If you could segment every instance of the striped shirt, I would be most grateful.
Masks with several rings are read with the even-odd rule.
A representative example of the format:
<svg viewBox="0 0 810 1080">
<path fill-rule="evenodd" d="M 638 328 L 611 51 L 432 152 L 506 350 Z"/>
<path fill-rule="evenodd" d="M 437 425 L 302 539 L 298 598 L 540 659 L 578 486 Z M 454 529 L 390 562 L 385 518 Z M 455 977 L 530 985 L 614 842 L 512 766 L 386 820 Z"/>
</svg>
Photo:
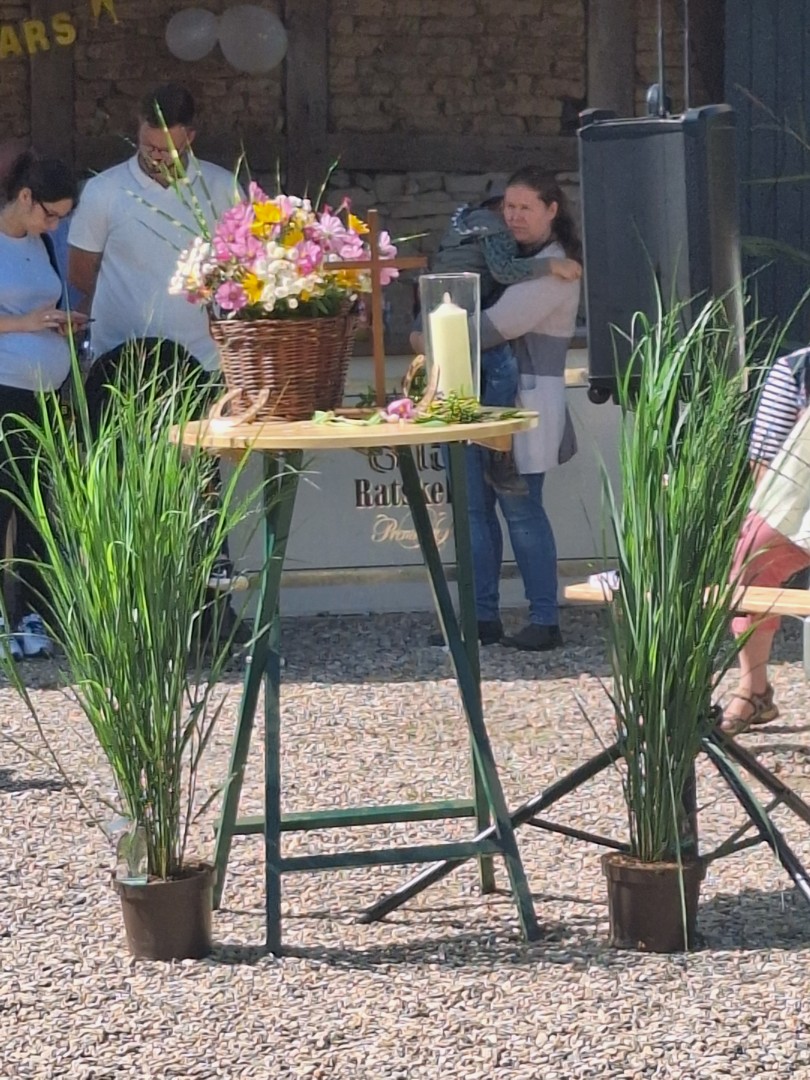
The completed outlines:
<svg viewBox="0 0 810 1080">
<path fill-rule="evenodd" d="M 754 419 L 749 449 L 749 460 L 767 463 L 774 459 L 807 403 L 805 369 L 810 360 L 810 349 L 802 349 L 777 359 L 772 366 L 764 383 Z"/>
</svg>

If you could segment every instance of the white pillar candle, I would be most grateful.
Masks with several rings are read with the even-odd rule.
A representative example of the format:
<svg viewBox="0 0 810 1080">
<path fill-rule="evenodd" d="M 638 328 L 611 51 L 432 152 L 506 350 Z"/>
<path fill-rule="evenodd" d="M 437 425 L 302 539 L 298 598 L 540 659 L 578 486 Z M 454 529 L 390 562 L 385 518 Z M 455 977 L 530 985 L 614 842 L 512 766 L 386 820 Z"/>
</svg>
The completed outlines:
<svg viewBox="0 0 810 1080">
<path fill-rule="evenodd" d="M 467 311 L 453 303 L 449 294 L 445 293 L 442 302 L 429 315 L 431 360 L 439 368 L 438 393 L 445 396 L 453 392 L 465 397 L 473 397 L 474 392 L 468 316 Z"/>
</svg>

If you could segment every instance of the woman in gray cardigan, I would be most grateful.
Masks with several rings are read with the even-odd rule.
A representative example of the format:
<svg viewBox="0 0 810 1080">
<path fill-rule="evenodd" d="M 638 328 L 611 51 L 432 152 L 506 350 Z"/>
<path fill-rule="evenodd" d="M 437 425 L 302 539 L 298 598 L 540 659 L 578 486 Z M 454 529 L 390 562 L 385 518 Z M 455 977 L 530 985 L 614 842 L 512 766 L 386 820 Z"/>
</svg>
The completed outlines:
<svg viewBox="0 0 810 1080">
<path fill-rule="evenodd" d="M 547 275 L 508 287 L 502 297 L 482 314 L 481 343 L 482 350 L 510 341 L 519 365 L 518 406 L 540 413 L 537 427 L 514 438 L 514 456 L 520 480 L 500 489 L 490 482 L 486 449 L 472 445 L 468 450 L 468 484 L 479 638 L 483 645 L 498 642 L 523 650 L 546 651 L 563 644 L 558 623 L 557 590 L 557 555 L 553 531 L 542 501 L 545 473 L 568 460 L 576 453 L 576 440 L 565 397 L 565 362 L 579 307 L 580 282 Z M 581 260 L 576 230 L 564 195 L 557 183 L 532 167 L 519 169 L 508 181 L 504 199 L 504 219 L 526 257 Z M 495 507 L 499 505 L 506 523 L 529 605 L 529 623 L 513 636 L 504 639 L 499 612 L 499 584 L 504 540 Z"/>
</svg>

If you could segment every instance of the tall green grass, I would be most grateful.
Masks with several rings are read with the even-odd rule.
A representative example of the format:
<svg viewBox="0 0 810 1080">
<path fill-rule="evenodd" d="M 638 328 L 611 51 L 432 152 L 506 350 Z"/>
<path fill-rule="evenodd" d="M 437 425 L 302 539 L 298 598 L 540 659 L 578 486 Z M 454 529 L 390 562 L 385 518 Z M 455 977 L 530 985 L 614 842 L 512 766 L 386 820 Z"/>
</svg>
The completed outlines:
<svg viewBox="0 0 810 1080">
<path fill-rule="evenodd" d="M 720 302 L 706 304 L 688 328 L 678 307 L 652 323 L 637 317 L 635 361 L 621 387 L 620 479 L 615 489 L 605 476 L 607 503 L 621 584 L 608 612 L 614 686 L 612 696 L 617 730 L 624 747 L 623 780 L 632 854 L 645 862 L 679 861 L 695 842 L 684 797 L 704 733 L 713 724 L 712 697 L 718 681 L 733 662 L 739 647 L 728 631 L 733 608 L 732 562 L 737 538 L 750 499 L 752 480 L 747 458 L 752 408 L 741 375 L 731 374 L 734 343 Z"/>
<path fill-rule="evenodd" d="M 185 448 L 169 440 L 169 431 L 201 414 L 204 392 L 177 371 L 166 380 L 142 382 L 140 357 L 134 353 L 96 434 L 90 434 L 84 398 L 79 392 L 76 419 L 70 420 L 45 396 L 38 422 L 15 419 L 26 428 L 36 460 L 35 478 L 19 500 L 18 512 L 30 515 L 41 531 L 48 558 L 40 568 L 50 606 L 47 621 L 64 657 L 74 692 L 114 776 L 122 813 L 145 830 L 149 874 L 168 879 L 182 869 L 192 821 L 200 809 L 197 789 L 200 765 L 222 709 L 222 696 L 215 693 L 233 644 L 217 632 L 224 604 L 212 604 L 206 585 L 227 533 L 257 511 L 259 490 L 241 494 L 236 490 L 244 466 L 237 467 L 217 498 L 212 494 L 216 460 L 197 447 Z M 33 709 L 19 675 L 7 661 L 6 669 Z"/>
</svg>

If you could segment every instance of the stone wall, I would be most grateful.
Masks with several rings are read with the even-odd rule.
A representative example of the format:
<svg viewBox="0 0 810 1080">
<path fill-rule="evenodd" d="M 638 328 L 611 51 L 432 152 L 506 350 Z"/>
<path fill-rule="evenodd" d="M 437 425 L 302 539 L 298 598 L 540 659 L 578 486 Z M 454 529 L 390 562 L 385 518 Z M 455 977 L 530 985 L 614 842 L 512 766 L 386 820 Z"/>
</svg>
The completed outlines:
<svg viewBox="0 0 810 1080">
<path fill-rule="evenodd" d="M 588 0 L 358 0 L 322 0 L 329 31 L 328 122 L 333 133 L 428 135 L 467 135 L 473 140 L 496 136 L 558 135 L 572 131 L 586 92 L 586 12 Z M 172 13 L 201 3 L 194 0 L 114 0 L 117 24 L 103 10 L 97 22 L 90 17 L 89 0 L 70 0 L 78 40 L 70 47 L 74 68 L 74 124 L 78 166 L 87 171 L 103 167 L 128 152 L 134 133 L 137 102 L 150 87 L 169 78 L 187 83 L 199 103 L 200 153 L 232 166 L 242 142 L 252 144 L 251 165 L 260 176 L 269 177 L 276 164 L 275 149 L 262 156 L 262 148 L 276 146 L 285 128 L 283 67 L 264 77 L 241 75 L 226 64 L 218 48 L 202 61 L 184 64 L 170 55 L 164 41 L 165 24 Z M 455 207 L 479 197 L 491 175 L 425 172 L 369 174 L 355 171 L 334 174 L 331 194 L 348 192 L 361 212 L 374 204 L 392 235 L 425 233 L 406 248 L 430 254 Z M 29 59 L 11 56 L 0 60 L 0 130 L 9 135 L 28 135 Z M 636 71 L 637 112 L 643 111 L 644 91 L 657 78 L 656 3 L 637 0 Z M 680 0 L 665 0 L 668 85 L 676 110 L 682 103 Z M 402 347 L 410 320 L 411 286 L 402 283 L 390 288 L 392 348 Z M 0 24 L 19 23 L 30 14 L 29 0 L 4 0 Z M 262 0 L 283 18 L 295 0 Z M 220 13 L 234 0 L 205 0 L 203 6 Z M 561 177 L 576 199 L 576 177 Z M 503 161 L 504 175 L 523 162 Z M 700 85 L 695 80 L 693 100 L 700 101 Z"/>
<path fill-rule="evenodd" d="M 571 130 L 586 93 L 586 0 L 402 0 L 322 0 L 329 20 L 329 122 L 332 132 L 486 135 L 551 135 Z M 198 5 L 199 0 L 114 0 L 118 23 L 103 9 L 97 21 L 91 16 L 89 0 L 73 0 L 67 7 L 78 37 L 69 48 L 74 67 L 74 127 L 80 165 L 99 168 L 113 141 L 131 138 L 135 105 L 149 87 L 169 78 L 186 82 L 199 102 L 201 132 L 216 133 L 232 147 L 244 139 L 257 146 L 270 141 L 284 129 L 283 68 L 263 77 L 242 75 L 227 66 L 218 48 L 200 62 L 184 63 L 171 56 L 164 43 L 164 26 L 172 13 Z M 0 120 L 5 134 L 28 135 L 29 56 L 0 55 Z M 644 89 L 657 77 L 655 3 L 637 0 L 637 103 L 642 110 Z M 680 0 L 665 0 L 669 84 L 676 107 L 682 102 Z M 12 26 L 20 38 L 22 21 L 31 14 L 28 0 L 4 0 L 0 26 Z M 283 18 L 293 0 L 262 0 Z M 205 0 L 207 8 L 221 13 L 233 0 Z"/>
<path fill-rule="evenodd" d="M 0 16 L 0 28 L 7 28 L 3 41 L 5 58 L 0 60 L 0 134 L 0 138 L 27 137 L 30 132 L 30 114 L 28 110 L 30 66 L 26 56 L 18 57 L 13 52 L 15 40 L 20 41 L 22 21 L 30 16 L 30 7 L 26 0 L 3 0 Z"/>
<path fill-rule="evenodd" d="M 370 174 L 355 172 L 337 171 L 333 175 L 328 197 L 335 202 L 345 195 L 351 197 L 353 208 L 362 215 L 371 207 L 378 209 L 383 225 L 398 242 L 400 253 L 431 255 L 435 250 L 451 215 L 461 204 L 481 201 L 490 181 L 506 181 L 508 172 L 480 174 L 425 172 Z M 408 335 L 412 327 L 413 307 L 417 274 L 412 271 L 387 287 L 385 293 L 387 345 L 392 350 L 407 350 Z M 575 174 L 561 173 L 556 176 L 570 203 L 575 219 L 579 221 L 579 196 L 578 179 Z M 415 237 L 404 242 L 403 237 Z"/>
<path fill-rule="evenodd" d="M 84 161 L 83 146 L 104 137 L 131 140 L 134 134 L 136 106 L 144 94 L 162 81 L 177 80 L 188 86 L 197 101 L 201 133 L 227 133 L 236 147 L 243 138 L 269 138 L 283 127 L 282 73 L 280 68 L 265 76 L 249 76 L 235 71 L 224 60 L 218 46 L 203 60 L 187 64 L 172 57 L 165 44 L 164 33 L 169 16 L 185 8 L 201 6 L 220 14 L 229 4 L 229 0 L 176 0 L 168 6 L 164 0 L 114 0 L 120 23 L 116 24 L 102 14 L 96 27 L 81 33 L 74 48 L 76 89 L 75 114 L 77 144 L 80 160 Z M 264 5 L 279 11 L 277 3 Z"/>
<path fill-rule="evenodd" d="M 585 0 L 390 0 L 330 0 L 330 121 L 334 131 L 404 132 L 468 134 L 558 134 L 564 110 L 570 113 L 570 103 L 585 98 Z"/>
<path fill-rule="evenodd" d="M 636 61 L 636 111 L 640 114 L 645 111 L 645 96 L 647 88 L 658 80 L 658 37 L 657 4 L 649 0 L 637 0 Z M 668 96 L 672 99 L 673 110 L 677 112 L 682 110 L 684 103 L 684 81 L 682 0 L 663 0 L 664 18 L 665 76 Z M 690 70 L 690 102 L 693 106 L 706 103 L 701 78 L 692 52 Z"/>
</svg>

